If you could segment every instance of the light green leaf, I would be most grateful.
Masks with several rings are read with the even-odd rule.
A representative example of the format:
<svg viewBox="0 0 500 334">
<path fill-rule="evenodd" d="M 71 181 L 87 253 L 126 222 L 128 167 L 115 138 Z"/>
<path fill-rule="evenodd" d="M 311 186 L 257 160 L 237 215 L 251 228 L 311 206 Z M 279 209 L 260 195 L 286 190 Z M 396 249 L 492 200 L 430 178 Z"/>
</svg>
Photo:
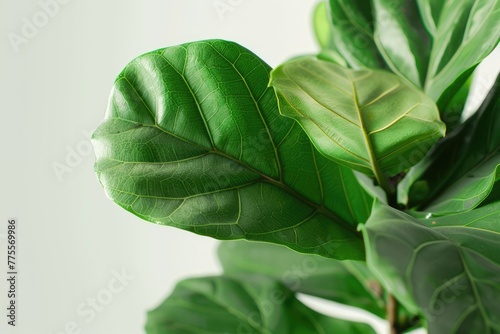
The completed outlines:
<svg viewBox="0 0 500 334">
<path fill-rule="evenodd" d="M 482 333 L 500 333 L 500 314 L 497 309 L 500 297 L 500 202 L 465 213 L 427 220 L 419 221 L 397 210 L 382 204 L 375 204 L 371 218 L 361 227 L 365 238 L 368 267 L 398 299 L 402 303 L 412 311 L 420 310 L 427 319 L 429 334 Z"/>
<path fill-rule="evenodd" d="M 236 333 L 259 334 L 321 334 L 336 333 L 375 334 L 374 330 L 368 325 L 330 318 L 320 314 L 308 308 L 297 300 L 291 291 L 275 281 L 261 277 L 255 277 L 245 280 L 236 280 L 225 276 L 191 279 L 180 282 L 169 297 L 156 309 L 149 312 L 146 330 L 147 334 L 203 334 Z"/>
<path fill-rule="evenodd" d="M 356 230 L 357 224 L 365 221 L 369 215 L 372 200 L 360 185 L 351 170 L 331 162 L 316 151 L 307 136 L 295 122 L 279 115 L 276 98 L 272 89 L 268 87 L 270 67 L 248 50 L 232 42 L 214 40 L 192 43 L 160 50 L 141 56 L 128 65 L 116 81 L 105 120 L 92 137 L 96 152 L 96 173 L 108 196 L 119 205 L 138 216 L 155 223 L 172 226 L 221 239 L 246 239 L 280 243 L 301 252 L 309 252 L 340 259 L 364 259 L 364 251 L 361 236 Z"/>
<path fill-rule="evenodd" d="M 499 184 L 500 172 L 500 76 L 478 111 L 437 146 L 421 163 L 414 167 L 399 186 L 399 201 L 413 208 L 418 204 L 416 209 L 439 215 L 448 214 L 472 209 L 478 206 L 491 192 L 493 188 Z"/>
<path fill-rule="evenodd" d="M 432 100 L 404 80 L 391 73 L 380 70 L 352 70 L 312 57 L 303 57 L 283 64 L 273 70 L 271 77 L 271 85 L 275 88 L 281 113 L 296 120 L 305 130 L 318 150 L 327 157 L 341 164 L 369 175 L 375 175 L 379 182 L 384 182 L 386 175 L 394 175 L 416 163 L 410 160 L 417 146 L 430 148 L 436 140 L 444 135 L 445 126 L 439 119 L 439 113 L 436 106 Z"/>
<path fill-rule="evenodd" d="M 433 41 L 428 70 L 426 76 L 425 92 L 435 100 L 439 106 L 446 105 L 448 101 L 442 101 L 440 97 L 444 95 L 453 96 L 445 92 L 449 89 L 458 90 L 470 75 L 470 71 L 490 53 L 499 42 L 500 34 L 500 0 L 454 0 L 448 1 L 422 0 L 418 3 L 427 28 L 433 37 Z M 461 84 L 453 84 L 460 79 Z"/>
<path fill-rule="evenodd" d="M 329 46 L 339 53 L 346 61 L 349 66 L 356 69 L 363 68 L 375 68 L 384 67 L 376 46 L 373 40 L 373 29 L 372 24 L 373 20 L 371 12 L 371 6 L 369 2 L 360 0 L 329 0 L 329 11 L 331 23 L 333 43 Z"/>
<path fill-rule="evenodd" d="M 373 4 L 375 19 L 375 30 L 374 39 L 379 50 L 385 61 L 393 72 L 407 79 L 416 86 L 421 88 L 424 86 L 430 50 L 429 38 L 422 24 L 418 15 L 418 10 L 414 1 L 402 0 L 373 0 Z"/>
<path fill-rule="evenodd" d="M 333 43 L 332 32 L 328 16 L 328 10 L 326 2 L 322 1 L 316 5 L 314 10 L 313 19 L 313 25 L 316 39 L 322 50 L 323 49 L 327 49 L 331 47 Z"/>
</svg>

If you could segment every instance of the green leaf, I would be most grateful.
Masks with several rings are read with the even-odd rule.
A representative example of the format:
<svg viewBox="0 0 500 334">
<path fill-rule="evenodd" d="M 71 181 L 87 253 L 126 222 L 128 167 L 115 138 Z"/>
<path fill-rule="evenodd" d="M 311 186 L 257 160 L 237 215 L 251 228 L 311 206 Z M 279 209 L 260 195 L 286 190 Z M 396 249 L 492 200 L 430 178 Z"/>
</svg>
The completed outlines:
<svg viewBox="0 0 500 334">
<path fill-rule="evenodd" d="M 494 86 L 478 111 L 437 146 L 421 163 L 414 167 L 399 186 L 399 201 L 413 208 L 418 204 L 417 209 L 440 215 L 469 210 L 478 206 L 491 192 L 494 187 L 499 184 L 500 174 L 500 115 L 500 77 L 498 77 Z"/>
<path fill-rule="evenodd" d="M 393 72 L 407 79 L 416 86 L 422 88 L 425 83 L 425 78 L 430 50 L 429 38 L 422 24 L 418 15 L 418 9 L 414 1 L 402 0 L 373 0 L 375 19 L 375 31 L 374 38 L 377 46 L 385 61 Z"/>
<path fill-rule="evenodd" d="M 371 12 L 371 6 L 369 2 L 360 0 L 329 0 L 329 12 L 330 16 L 333 42 L 329 46 L 340 53 L 350 67 L 357 69 L 362 68 L 376 68 L 385 67 L 380 58 L 377 48 L 373 40 L 373 29 L 372 25 L 373 19 Z"/>
<path fill-rule="evenodd" d="M 322 50 L 323 49 L 328 49 L 332 46 L 333 42 L 332 37 L 332 32 L 328 16 L 328 10 L 326 2 L 322 1 L 317 4 L 314 10 L 313 17 L 313 25 L 316 39 Z"/>
<path fill-rule="evenodd" d="M 467 72 L 452 84 L 441 98 L 441 102 L 440 108 L 441 118 L 447 127 L 447 132 L 450 133 L 462 123 L 462 117 L 468 98 L 472 81 L 475 73 L 472 69 Z"/>
<path fill-rule="evenodd" d="M 331 300 L 340 303 L 363 309 L 385 319 L 385 302 L 382 289 L 377 281 L 367 268 L 365 262 L 353 261 L 337 261 L 314 255 L 302 254 L 293 251 L 282 246 L 263 243 L 249 242 L 239 242 L 223 242 L 218 250 L 218 255 L 223 268 L 226 275 L 248 277 L 254 275 L 263 275 L 280 281 L 286 286 L 293 291 Z"/>
<path fill-rule="evenodd" d="M 119 205 L 138 216 L 155 223 L 172 226 L 221 239 L 247 239 L 279 243 L 302 252 L 309 252 L 340 259 L 364 259 L 364 251 L 360 233 L 356 231 L 357 224 L 366 221 L 371 208 L 372 199 L 359 184 L 352 171 L 326 159 L 316 151 L 307 136 L 295 122 L 279 115 L 276 98 L 272 89 L 268 87 L 270 67 L 248 50 L 232 42 L 214 40 L 191 43 L 159 50 L 139 57 L 127 66 L 115 83 L 104 123 L 98 128 L 93 137 L 96 154 L 96 173 L 108 196 Z"/>
<path fill-rule="evenodd" d="M 275 88 L 281 113 L 296 120 L 305 130 L 318 150 L 327 157 L 341 164 L 369 175 L 375 175 L 379 182 L 384 182 L 386 175 L 394 175 L 411 166 L 410 161 L 416 146 L 432 146 L 438 138 L 444 136 L 445 126 L 439 119 L 439 113 L 434 102 L 421 92 L 397 76 L 383 70 L 354 70 L 346 69 L 338 65 L 311 57 L 304 57 L 281 65 L 272 71 L 271 85 Z"/>
<path fill-rule="evenodd" d="M 425 92 L 437 102 L 440 107 L 448 102 L 440 100 L 450 86 L 462 77 L 461 84 L 453 84 L 452 90 L 458 90 L 470 75 L 470 71 L 490 53 L 499 42 L 500 34 L 500 0 L 453 0 L 449 1 L 421 0 L 418 3 L 425 24 L 428 30 L 433 37 L 432 49 L 430 57 L 428 71 L 426 77 Z M 445 95 L 454 95 L 449 93 Z"/>
<path fill-rule="evenodd" d="M 480 333 L 500 333 L 500 314 L 497 309 L 500 298 L 500 223 L 500 202 L 468 212 L 429 220 L 418 220 L 383 204 L 375 204 L 371 218 L 361 227 L 365 238 L 368 267 L 398 299 L 402 303 L 412 311 L 420 310 L 427 319 L 429 334 Z"/>
<path fill-rule="evenodd" d="M 160 334 L 169 333 L 173 334 L 228 333 L 271 334 L 322 334 L 333 333 L 375 334 L 374 330 L 368 325 L 330 318 L 320 314 L 308 308 L 297 300 L 291 291 L 272 280 L 254 277 L 243 281 L 225 277 L 207 277 L 187 280 L 180 282 L 169 297 L 156 309 L 149 312 L 146 330 L 147 334 Z"/>
<path fill-rule="evenodd" d="M 321 51 L 318 55 L 319 58 L 329 61 L 334 62 L 340 65 L 347 67 L 348 65 L 346 61 L 340 54 L 334 44 L 332 33 L 332 29 L 331 24 L 329 18 L 327 3 L 323 1 L 319 2 L 314 11 L 313 20 L 314 30 L 317 41 L 321 48 Z"/>
<path fill-rule="evenodd" d="M 425 0 L 417 0 L 417 3 L 420 10 L 422 21 L 427 30 L 432 37 L 436 37 L 437 28 L 441 14 L 445 1 L 441 0 L 431 0 L 433 1 Z"/>
</svg>

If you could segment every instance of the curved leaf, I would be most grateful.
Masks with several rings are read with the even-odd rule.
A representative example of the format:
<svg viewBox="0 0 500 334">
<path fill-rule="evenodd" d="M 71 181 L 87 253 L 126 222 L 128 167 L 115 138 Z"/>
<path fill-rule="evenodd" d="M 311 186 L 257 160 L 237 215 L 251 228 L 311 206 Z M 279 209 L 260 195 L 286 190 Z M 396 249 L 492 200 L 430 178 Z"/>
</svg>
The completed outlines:
<svg viewBox="0 0 500 334">
<path fill-rule="evenodd" d="M 279 243 L 302 252 L 309 252 L 336 258 L 364 259 L 363 243 L 355 226 L 367 220 L 372 200 L 359 184 L 352 171 L 327 160 L 316 151 L 305 134 L 295 122 L 279 115 L 276 98 L 272 89 L 267 87 L 271 68 L 249 51 L 235 43 L 215 40 L 187 44 L 160 50 L 141 56 L 127 66 L 115 83 L 105 121 L 94 134 L 93 141 L 96 152 L 96 173 L 108 196 L 119 205 L 140 217 L 159 224 L 169 225 L 220 239 L 248 239 Z"/>
<path fill-rule="evenodd" d="M 433 37 L 433 41 L 428 70 L 426 77 L 425 92 L 437 102 L 440 107 L 448 102 L 440 100 L 448 89 L 458 90 L 470 75 L 470 71 L 490 53 L 499 42 L 500 34 L 500 0 L 454 0 L 448 1 L 422 0 L 418 3 L 429 31 Z M 455 82 L 462 77 L 462 82 L 449 86 Z M 454 94 L 447 93 L 450 97 Z"/>
<path fill-rule="evenodd" d="M 379 183 L 387 175 L 394 175 L 411 166 L 411 158 L 418 146 L 430 148 L 438 138 L 444 136 L 445 126 L 439 119 L 439 113 L 433 101 L 405 81 L 388 72 L 377 70 L 349 70 L 338 65 L 311 57 L 304 57 L 281 65 L 272 71 L 271 85 L 275 88 L 281 113 L 298 121 L 308 134 L 311 140 L 322 154 L 341 164 L 369 175 L 375 175 Z"/>
<path fill-rule="evenodd" d="M 373 20 L 371 12 L 371 6 L 369 2 L 358 0 L 329 0 L 329 10 L 333 42 L 329 45 L 335 50 L 339 52 L 346 61 L 349 66 L 356 69 L 363 68 L 377 68 L 385 66 L 380 58 L 377 48 L 373 40 L 373 29 L 372 24 Z"/>
<path fill-rule="evenodd" d="M 293 291 L 331 300 L 336 302 L 361 308 L 385 319 L 385 303 L 380 285 L 366 267 L 365 262 L 353 261 L 339 261 L 313 255 L 297 253 L 279 245 L 251 242 L 223 242 L 218 249 L 218 255 L 222 266 L 226 275 L 247 277 L 254 275 L 264 275 L 282 282 L 286 286 Z"/>
<path fill-rule="evenodd" d="M 318 57 L 325 60 L 334 62 L 340 65 L 347 67 L 348 65 L 346 61 L 340 54 L 333 41 L 332 28 L 329 17 L 328 11 L 329 9 L 325 1 L 321 1 L 323 2 L 319 2 L 315 8 L 313 16 L 313 22 L 316 39 L 321 48 L 321 51 L 318 55 Z"/>
<path fill-rule="evenodd" d="M 439 21 L 441 14 L 445 1 L 441 0 L 431 0 L 433 1 L 425 0 L 417 0 L 417 3 L 420 10 L 422 21 L 429 34 L 433 37 L 436 35 L 437 29 L 438 24 L 439 26 Z"/>
<path fill-rule="evenodd" d="M 317 4 L 314 10 L 313 17 L 313 25 L 316 39 L 322 50 L 323 49 L 327 49 L 331 47 L 333 43 L 332 32 L 328 16 L 328 10 L 326 2 L 322 1 Z"/>
<path fill-rule="evenodd" d="M 169 297 L 156 309 L 149 312 L 145 331 L 149 334 L 168 334 L 233 333 L 264 334 L 322 334 L 333 333 L 375 334 L 374 330 L 368 325 L 330 318 L 320 314 L 308 308 L 297 300 L 291 292 L 280 284 L 268 279 L 255 277 L 247 280 L 237 280 L 223 276 L 191 279 L 180 282 Z"/>
<path fill-rule="evenodd" d="M 375 30 L 374 39 L 379 50 L 385 61 L 393 72 L 407 79 L 416 86 L 421 88 L 424 86 L 430 50 L 429 38 L 420 20 L 415 2 L 406 0 L 373 0 L 373 4 L 375 19 Z"/>
<path fill-rule="evenodd" d="M 429 334 L 456 333 L 500 333 L 500 314 L 497 309 L 500 298 L 500 224 L 500 202 L 488 206 L 465 213 L 428 220 L 419 221 L 399 211 L 382 204 L 375 204 L 372 215 L 366 224 L 362 226 L 367 250 L 368 267 L 399 300 L 412 311 L 421 310 L 428 323 Z"/>
<path fill-rule="evenodd" d="M 420 204 L 417 209 L 440 215 L 473 209 L 486 199 L 500 178 L 500 76 L 478 111 L 437 146 L 421 163 L 414 167 L 399 186 L 400 202 L 411 207 Z"/>
</svg>

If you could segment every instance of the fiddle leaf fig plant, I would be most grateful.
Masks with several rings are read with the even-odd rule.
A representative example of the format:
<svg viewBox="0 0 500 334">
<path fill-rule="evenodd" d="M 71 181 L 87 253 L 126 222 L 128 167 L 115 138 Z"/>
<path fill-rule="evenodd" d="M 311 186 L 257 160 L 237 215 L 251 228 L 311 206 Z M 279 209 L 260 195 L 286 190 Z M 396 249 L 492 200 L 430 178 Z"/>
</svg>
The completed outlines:
<svg viewBox="0 0 500 334">
<path fill-rule="evenodd" d="M 299 333 L 376 333 L 369 325 L 318 313 L 300 300 L 304 294 L 355 307 L 388 321 L 388 333 L 397 334 L 425 327 L 430 334 L 500 333 L 500 203 L 500 82 L 498 78 L 478 110 L 467 121 L 462 117 L 476 66 L 497 46 L 500 39 L 500 0 L 348 0 L 332 0 L 320 2 L 314 11 L 313 26 L 321 49 L 317 54 L 298 57 L 272 68 L 248 49 L 234 42 L 219 40 L 197 41 L 149 52 L 131 61 L 115 81 L 104 121 L 93 135 L 96 174 L 109 199 L 144 220 L 223 240 L 218 253 L 224 272 L 219 276 L 183 280 L 160 306 L 148 313 L 147 334 L 180 333 Z"/>
</svg>

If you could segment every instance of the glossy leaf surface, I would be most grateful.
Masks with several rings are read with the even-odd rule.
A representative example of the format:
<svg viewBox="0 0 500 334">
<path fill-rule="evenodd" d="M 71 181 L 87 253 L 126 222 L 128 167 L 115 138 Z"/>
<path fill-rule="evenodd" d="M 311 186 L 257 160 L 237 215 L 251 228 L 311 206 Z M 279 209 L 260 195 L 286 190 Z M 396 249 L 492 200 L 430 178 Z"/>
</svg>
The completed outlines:
<svg viewBox="0 0 500 334">
<path fill-rule="evenodd" d="M 497 307 L 500 296 L 500 223 L 500 202 L 470 212 L 433 219 L 419 221 L 397 210 L 382 204 L 376 204 L 371 217 L 363 228 L 367 250 L 367 260 L 369 268 L 398 299 L 408 308 L 415 311 L 421 310 L 428 322 L 429 334 L 453 333 L 500 333 L 500 314 Z"/>
<path fill-rule="evenodd" d="M 149 312 L 146 330 L 147 334 L 158 334 L 169 333 L 173 334 L 228 333 L 271 334 L 322 334 L 333 333 L 375 334 L 374 330 L 367 325 L 327 317 L 308 308 L 297 300 L 290 290 L 272 280 L 254 277 L 245 281 L 237 280 L 227 277 L 209 277 L 204 278 L 191 279 L 180 282 L 169 297 L 156 309 Z"/>
<path fill-rule="evenodd" d="M 282 64 L 272 72 L 271 85 L 275 88 L 281 113 L 296 120 L 305 130 L 319 151 L 324 155 L 341 164 L 369 175 L 394 175 L 416 163 L 410 159 L 417 147 L 430 147 L 439 138 L 444 135 L 445 127 L 439 118 L 439 113 L 434 102 L 421 92 L 395 75 L 381 70 L 350 70 L 335 64 L 310 57 L 305 57 Z"/>
<path fill-rule="evenodd" d="M 400 202 L 409 204 L 409 208 L 421 203 L 417 208 L 420 210 L 441 215 L 473 209 L 481 203 L 498 183 L 500 175 L 500 79 L 497 79 L 496 83 L 478 111 L 444 140 L 436 146 L 436 149 L 411 171 L 406 178 L 400 185 Z"/>
<path fill-rule="evenodd" d="M 141 56 L 126 67 L 115 83 L 105 121 L 94 134 L 93 141 L 96 152 L 96 172 L 109 197 L 118 204 L 138 216 L 155 223 L 173 226 L 220 239 L 248 239 L 279 243 L 302 252 L 308 252 L 344 259 L 364 259 L 363 242 L 355 226 L 368 218 L 372 200 L 359 184 L 352 171 L 325 158 L 317 152 L 302 129 L 292 120 L 279 115 L 276 98 L 272 89 L 267 87 L 270 67 L 248 50 L 234 43 L 216 40 L 192 43 L 160 50 Z"/>
</svg>

